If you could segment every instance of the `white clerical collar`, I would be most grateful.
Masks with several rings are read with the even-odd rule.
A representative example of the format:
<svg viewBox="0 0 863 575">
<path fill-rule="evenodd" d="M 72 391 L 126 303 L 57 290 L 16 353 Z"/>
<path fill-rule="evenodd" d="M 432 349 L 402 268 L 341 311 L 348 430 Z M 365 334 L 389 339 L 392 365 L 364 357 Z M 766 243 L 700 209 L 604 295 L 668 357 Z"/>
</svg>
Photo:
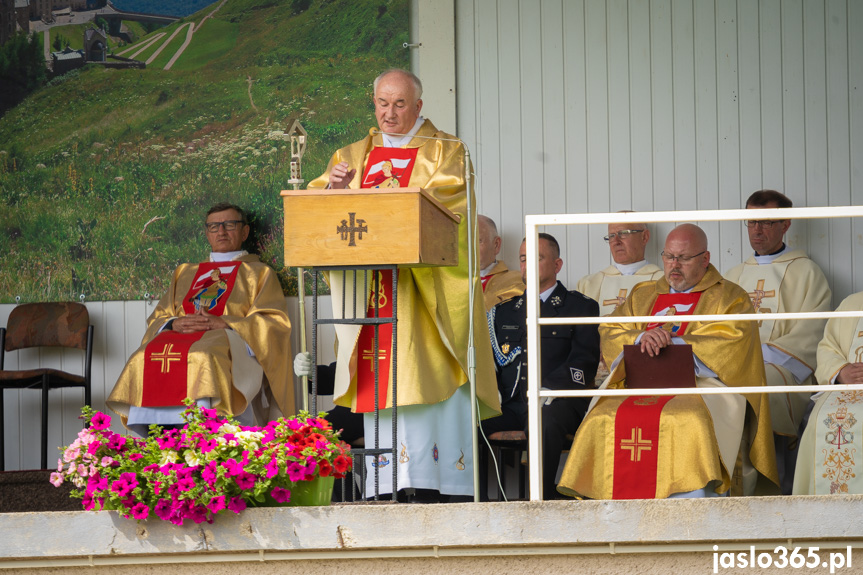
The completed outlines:
<svg viewBox="0 0 863 575">
<path fill-rule="evenodd" d="M 497 260 L 495 260 L 486 268 L 481 270 L 480 276 L 483 277 L 488 276 L 497 264 Z"/>
<path fill-rule="evenodd" d="M 224 252 L 211 252 L 210 257 L 210 262 L 222 262 L 231 261 L 248 254 L 247 250 L 238 250 L 240 251 Z"/>
<path fill-rule="evenodd" d="M 613 264 L 621 274 L 626 276 L 633 275 L 639 270 L 650 262 L 645 259 L 631 264 L 619 264 L 613 261 Z"/>
<path fill-rule="evenodd" d="M 425 120 L 421 115 L 417 119 L 412 129 L 406 134 L 402 136 L 382 134 L 382 138 L 384 147 L 394 147 L 399 148 L 408 144 L 413 137 L 419 130 Z"/>
<path fill-rule="evenodd" d="M 672 293 L 690 293 L 695 286 L 693 286 L 687 290 L 679 291 L 669 286 L 669 292 Z"/>
<path fill-rule="evenodd" d="M 765 255 L 761 255 L 755 254 L 754 257 L 758 265 L 765 265 L 770 264 L 779 257 L 784 254 L 788 250 L 787 245 L 783 244 L 782 249 L 778 252 L 773 254 Z"/>
<path fill-rule="evenodd" d="M 557 283 L 555 283 L 552 287 L 544 291 L 540 294 L 540 300 L 544 303 L 556 288 L 557 287 Z"/>
</svg>

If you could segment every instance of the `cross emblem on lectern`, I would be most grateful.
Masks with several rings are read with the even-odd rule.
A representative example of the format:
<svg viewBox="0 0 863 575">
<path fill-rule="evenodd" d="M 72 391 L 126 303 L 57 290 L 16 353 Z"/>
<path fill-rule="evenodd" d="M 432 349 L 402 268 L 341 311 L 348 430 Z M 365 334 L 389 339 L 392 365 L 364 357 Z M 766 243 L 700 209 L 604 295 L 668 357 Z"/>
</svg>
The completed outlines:
<svg viewBox="0 0 863 575">
<path fill-rule="evenodd" d="M 601 305 L 612 305 L 612 304 L 616 307 L 622 305 L 625 301 L 627 293 L 627 289 L 620 289 L 617 297 L 603 301 Z"/>
<path fill-rule="evenodd" d="M 151 355 L 151 361 L 161 362 L 161 373 L 168 373 L 170 370 L 170 363 L 173 362 L 180 361 L 182 357 L 181 353 L 172 351 L 173 345 L 169 343 L 165 345 L 162 351 Z"/>
<path fill-rule="evenodd" d="M 355 233 L 359 234 L 358 239 L 363 240 L 362 234 L 369 231 L 368 230 L 364 219 L 355 219 L 355 212 L 349 212 L 349 221 L 343 219 L 340 226 L 337 226 L 337 231 L 341 236 L 342 240 L 349 240 L 348 246 L 356 246 Z"/>
<path fill-rule="evenodd" d="M 644 439 L 642 436 L 642 429 L 636 426 L 632 431 L 631 437 L 628 439 L 622 439 L 620 442 L 620 448 L 630 452 L 630 461 L 640 461 L 641 457 L 641 452 L 652 450 L 652 441 Z"/>
</svg>

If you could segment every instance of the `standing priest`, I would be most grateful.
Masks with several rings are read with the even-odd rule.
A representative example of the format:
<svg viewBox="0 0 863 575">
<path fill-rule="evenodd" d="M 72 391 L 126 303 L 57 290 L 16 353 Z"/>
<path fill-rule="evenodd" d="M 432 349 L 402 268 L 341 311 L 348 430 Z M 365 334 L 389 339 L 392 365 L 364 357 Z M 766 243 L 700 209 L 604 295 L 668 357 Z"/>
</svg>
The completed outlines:
<svg viewBox="0 0 863 575">
<path fill-rule="evenodd" d="M 361 140 L 335 152 L 325 174 L 310 183 L 309 188 L 351 189 L 380 187 L 383 181 L 390 187 L 420 187 L 460 217 L 458 266 L 399 269 L 397 282 L 398 488 L 434 489 L 442 494 L 468 496 L 473 494 L 472 436 L 468 368 L 469 327 L 472 320 L 476 339 L 477 396 L 482 419 L 500 412 L 480 281 L 468 273 L 468 225 L 476 226 L 476 219 L 468 220 L 464 147 L 454 136 L 440 131 L 428 120 L 420 117 L 422 86 L 416 75 L 401 69 L 386 70 L 375 80 L 373 99 L 378 128 Z M 336 326 L 338 342 L 334 402 L 366 415 L 366 446 L 372 445 L 374 400 L 374 338 L 371 326 Z M 378 364 L 381 385 L 380 408 L 392 406 L 391 360 L 391 328 L 380 326 Z M 373 296 L 381 306 L 381 317 L 392 312 L 392 279 L 388 272 L 380 272 L 380 291 Z M 342 274 L 330 274 L 335 317 L 341 317 L 342 293 L 353 293 L 353 285 L 342 286 Z M 380 471 L 380 493 L 391 492 L 392 469 L 387 456 L 381 456 L 373 463 Z M 380 415 L 381 447 L 390 447 L 392 417 L 388 409 Z M 358 311 L 373 311 L 372 298 L 360 289 L 355 297 Z M 475 282 L 474 315 L 469 318 L 469 282 Z M 368 473 L 367 494 L 373 491 L 373 473 Z"/>
<path fill-rule="evenodd" d="M 207 262 L 196 264 L 182 264 L 174 271 L 168 291 L 162 298 L 148 320 L 148 327 L 142 345 L 131 357 L 107 400 L 107 405 L 120 415 L 128 428 L 145 435 L 149 424 L 174 425 L 182 423 L 183 400 L 188 397 L 225 415 L 234 415 L 246 424 L 259 423 L 294 413 L 294 395 L 289 372 L 290 328 L 285 298 L 274 270 L 241 248 L 250 231 L 244 211 L 238 206 L 221 202 L 207 212 L 204 228 L 212 250 Z"/>
<path fill-rule="evenodd" d="M 595 403 L 577 432 L 558 490 L 564 494 L 595 499 L 622 499 L 712 496 L 727 493 L 740 455 L 745 493 L 774 493 L 779 491 L 768 403 L 761 395 L 725 395 L 632 396 L 624 399 L 605 397 Z M 627 378 L 636 374 L 622 357 L 623 345 L 639 344 L 645 365 L 671 345 L 691 344 L 695 367 L 694 382 L 698 387 L 731 387 L 764 385 L 764 373 L 757 329 L 751 321 L 687 322 L 682 315 L 754 313 L 746 291 L 723 278 L 711 264 L 705 232 L 691 224 L 680 225 L 669 233 L 662 253 L 665 277 L 636 285 L 622 306 L 610 316 L 677 316 L 683 322 L 642 324 L 612 323 L 600 326 L 601 351 L 612 372 L 605 385 L 615 388 L 626 387 Z"/>
</svg>

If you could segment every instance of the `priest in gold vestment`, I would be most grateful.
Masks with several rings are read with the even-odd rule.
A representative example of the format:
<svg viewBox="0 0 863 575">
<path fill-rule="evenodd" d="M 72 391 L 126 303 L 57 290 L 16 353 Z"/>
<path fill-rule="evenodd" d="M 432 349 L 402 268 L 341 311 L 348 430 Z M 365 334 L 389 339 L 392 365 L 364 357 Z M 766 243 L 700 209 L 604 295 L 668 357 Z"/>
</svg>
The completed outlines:
<svg viewBox="0 0 863 575">
<path fill-rule="evenodd" d="M 285 298 L 275 272 L 240 247 L 250 232 L 244 212 L 232 204 L 217 204 L 207 213 L 206 232 L 212 250 L 208 263 L 181 265 L 175 270 L 168 290 L 148 319 L 148 327 L 141 347 L 132 355 L 107 400 L 108 407 L 118 413 L 128 428 L 145 435 L 149 424 L 181 424 L 182 399 L 188 397 L 225 415 L 233 415 L 245 424 L 262 423 L 295 412 L 292 379 L 289 371 L 290 347 L 290 326 Z M 148 366 L 158 368 L 150 378 Z M 186 339 L 186 353 L 179 352 Z M 173 395 L 166 389 L 175 386 Z"/>
<path fill-rule="evenodd" d="M 836 391 L 828 393 L 820 393 L 813 397 L 816 401 L 801 439 L 794 478 L 793 494 L 863 494 L 863 391 Z M 815 376 L 819 384 L 841 389 L 842 385 L 863 384 L 863 317 L 829 318 L 823 337 L 817 348 L 817 367 Z M 863 291 L 848 296 L 838 307 L 837 311 L 863 311 Z"/>
<path fill-rule="evenodd" d="M 501 250 L 502 240 L 498 233 L 497 226 L 491 218 L 483 215 L 478 215 L 478 236 L 480 272 L 486 311 L 490 311 L 495 305 L 521 295 L 526 289 L 520 273 L 515 270 L 509 270 L 505 262 L 496 259 Z"/>
<path fill-rule="evenodd" d="M 418 78 L 410 72 L 395 69 L 383 72 L 374 82 L 374 105 L 379 131 L 334 153 L 324 174 L 310 183 L 309 188 L 356 189 L 373 185 L 373 169 L 389 160 L 401 187 L 421 187 L 462 219 L 459 224 L 459 258 L 457 266 L 398 269 L 397 296 L 398 465 L 398 488 L 430 489 L 445 494 L 464 496 L 473 495 L 471 413 L 468 380 L 468 333 L 472 320 L 476 342 L 477 394 L 481 418 L 501 413 L 479 277 L 468 276 L 468 225 L 477 226 L 467 218 L 467 195 L 464 147 L 454 136 L 441 131 L 420 115 L 422 86 Z M 372 355 L 358 345 L 363 335 L 360 326 L 336 325 L 338 343 L 334 403 L 366 414 L 366 446 L 372 446 L 372 405 L 362 397 L 371 394 L 361 380 L 372 367 Z M 392 471 L 387 455 L 371 463 L 380 470 L 380 493 L 391 491 Z M 340 274 L 330 274 L 334 317 L 341 317 L 342 287 Z M 381 447 L 391 446 L 391 411 L 383 411 L 380 418 Z M 392 407 L 392 377 L 386 376 L 385 402 L 379 407 Z M 365 311 L 371 297 L 360 289 L 356 296 L 357 309 Z M 469 281 L 475 283 L 474 316 L 469 318 Z M 373 493 L 373 473 L 369 473 L 366 493 Z M 383 351 L 380 364 L 391 363 L 391 356 Z M 349 284 L 345 293 L 354 291 Z"/>
<path fill-rule="evenodd" d="M 766 400 L 759 394 L 745 395 L 725 395 L 635 396 L 625 399 L 607 397 L 594 401 L 575 437 L 558 489 L 562 494 L 593 499 L 618 499 L 708 496 L 727 493 L 736 467 L 741 461 L 743 490 L 749 493 L 776 493 L 778 489 L 769 410 Z M 603 387 L 625 388 L 626 366 L 621 357 L 624 344 L 639 344 L 642 352 L 654 357 L 667 346 L 683 343 L 691 345 L 695 361 L 697 386 L 764 386 L 764 373 L 757 331 L 752 321 L 686 322 L 643 324 L 610 323 L 600 326 L 602 356 L 612 369 Z M 627 299 L 611 316 L 686 315 L 753 312 L 747 293 L 738 286 L 724 279 L 710 263 L 706 236 L 700 228 L 685 223 L 670 232 L 662 254 L 665 270 L 664 278 L 637 285 Z"/>
</svg>

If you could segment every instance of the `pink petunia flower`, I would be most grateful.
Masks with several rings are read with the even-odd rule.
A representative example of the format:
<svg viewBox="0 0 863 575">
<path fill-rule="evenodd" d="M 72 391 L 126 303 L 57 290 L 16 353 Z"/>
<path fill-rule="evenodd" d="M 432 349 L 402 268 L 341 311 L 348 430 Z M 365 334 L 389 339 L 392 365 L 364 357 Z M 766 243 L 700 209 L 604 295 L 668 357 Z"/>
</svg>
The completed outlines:
<svg viewBox="0 0 863 575">
<path fill-rule="evenodd" d="M 235 481 L 238 487 L 244 490 L 253 488 L 255 483 L 256 477 L 254 474 L 244 471 L 235 477 Z"/>
<path fill-rule="evenodd" d="M 221 495 L 213 497 L 207 505 L 207 508 L 213 513 L 217 513 L 226 508 L 225 496 Z"/>
<path fill-rule="evenodd" d="M 239 513 L 246 508 L 246 501 L 240 497 L 232 497 L 227 505 L 227 509 L 235 513 Z"/>
<path fill-rule="evenodd" d="M 50 478 L 50 482 L 56 487 L 60 487 L 64 480 L 64 475 L 60 472 L 52 472 Z"/>
<path fill-rule="evenodd" d="M 106 429 L 110 426 L 111 420 L 110 416 L 100 412 L 96 412 L 93 416 L 90 421 L 90 426 L 89 426 L 91 430 L 102 430 Z"/>
<path fill-rule="evenodd" d="M 291 493 L 288 489 L 280 487 L 274 487 L 270 494 L 274 500 L 280 503 L 285 503 L 289 501 Z"/>
<path fill-rule="evenodd" d="M 140 520 L 147 519 L 150 509 L 145 503 L 138 503 L 132 507 L 130 512 L 133 518 Z"/>
</svg>

